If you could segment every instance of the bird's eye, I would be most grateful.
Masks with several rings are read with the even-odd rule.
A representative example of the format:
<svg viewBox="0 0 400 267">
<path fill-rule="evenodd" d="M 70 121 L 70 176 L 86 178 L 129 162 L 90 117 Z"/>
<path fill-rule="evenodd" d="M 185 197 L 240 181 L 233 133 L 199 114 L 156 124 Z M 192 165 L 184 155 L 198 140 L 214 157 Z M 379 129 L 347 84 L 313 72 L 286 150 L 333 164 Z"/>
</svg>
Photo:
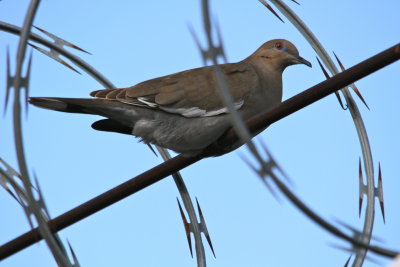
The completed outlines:
<svg viewBox="0 0 400 267">
<path fill-rule="evenodd" d="M 281 42 L 277 42 L 276 44 L 275 42 L 275 48 L 279 50 L 281 50 L 283 48 L 283 44 Z"/>
</svg>

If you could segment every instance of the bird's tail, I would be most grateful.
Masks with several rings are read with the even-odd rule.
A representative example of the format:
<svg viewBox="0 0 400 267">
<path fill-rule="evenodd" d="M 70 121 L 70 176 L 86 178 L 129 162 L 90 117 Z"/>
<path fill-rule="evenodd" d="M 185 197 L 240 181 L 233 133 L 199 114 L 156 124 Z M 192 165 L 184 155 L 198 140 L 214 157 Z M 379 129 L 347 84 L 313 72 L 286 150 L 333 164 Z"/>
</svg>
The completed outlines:
<svg viewBox="0 0 400 267">
<path fill-rule="evenodd" d="M 64 112 L 73 113 L 96 114 L 86 107 L 95 105 L 96 99 L 82 99 L 62 98 L 40 97 L 29 97 L 29 103 L 35 106 L 42 108 L 59 111 Z"/>
<path fill-rule="evenodd" d="M 73 113 L 93 114 L 111 118 L 114 116 L 117 116 L 117 118 L 123 118 L 129 115 L 130 118 L 137 116 L 137 113 L 134 111 L 132 106 L 115 100 L 110 100 L 95 98 L 68 98 L 46 97 L 29 97 L 29 103 L 35 106 L 42 108 L 64 112 Z M 127 110 L 131 110 L 131 112 L 126 112 Z"/>
<path fill-rule="evenodd" d="M 115 132 L 126 134 L 131 134 L 133 126 L 138 117 L 138 115 L 133 106 L 126 107 L 126 104 L 117 101 L 100 99 L 89 99 L 63 98 L 41 97 L 30 97 L 29 102 L 33 105 L 42 108 L 64 112 L 73 113 L 78 113 L 100 115 L 109 119 L 100 120 L 92 124 L 92 128 L 102 131 Z"/>
<path fill-rule="evenodd" d="M 33 105 L 42 108 L 64 112 L 73 113 L 78 113 L 98 115 L 108 118 L 117 122 L 122 125 L 133 126 L 134 122 L 140 117 L 138 113 L 141 109 L 118 101 L 92 98 L 94 99 L 78 98 L 64 98 L 42 97 L 30 97 L 29 102 Z M 95 129 L 99 128 L 102 124 L 100 123 Z M 106 129 L 111 127 L 108 123 Z"/>
</svg>

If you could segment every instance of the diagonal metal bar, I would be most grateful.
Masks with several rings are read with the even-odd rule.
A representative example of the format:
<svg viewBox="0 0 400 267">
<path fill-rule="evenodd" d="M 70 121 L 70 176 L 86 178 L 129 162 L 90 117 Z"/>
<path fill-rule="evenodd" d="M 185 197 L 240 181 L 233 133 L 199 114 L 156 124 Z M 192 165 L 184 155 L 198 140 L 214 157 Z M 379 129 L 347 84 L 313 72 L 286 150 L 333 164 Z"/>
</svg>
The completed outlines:
<svg viewBox="0 0 400 267">
<path fill-rule="evenodd" d="M 225 146 L 239 140 L 233 129 L 229 129 L 220 140 L 204 150 L 204 152 L 196 156 L 190 157 L 186 157 L 179 155 L 161 164 L 94 198 L 49 221 L 50 228 L 55 232 L 65 228 L 117 202 L 122 199 L 143 189 L 161 180 L 169 175 L 190 165 L 208 156 L 215 156 L 227 153 Z M 400 44 L 398 44 L 320 83 L 285 101 L 275 107 L 260 114 L 250 119 L 246 123 L 250 130 L 254 132 L 283 118 L 299 110 L 360 79 L 400 59 Z M 393 251 L 387 250 L 366 244 L 357 240 L 355 240 L 341 232 L 325 221 L 320 218 L 307 207 L 299 204 L 297 207 L 303 211 L 313 220 L 328 231 L 357 245 L 367 247 L 372 251 L 388 257 L 393 257 L 398 253 Z M 0 260 L 5 258 L 27 247 L 40 240 L 41 240 L 37 227 L 0 247 Z M 288 189 L 289 198 L 294 201 L 295 197 Z M 281 188 L 285 189 L 285 184 L 276 184 Z"/>
</svg>

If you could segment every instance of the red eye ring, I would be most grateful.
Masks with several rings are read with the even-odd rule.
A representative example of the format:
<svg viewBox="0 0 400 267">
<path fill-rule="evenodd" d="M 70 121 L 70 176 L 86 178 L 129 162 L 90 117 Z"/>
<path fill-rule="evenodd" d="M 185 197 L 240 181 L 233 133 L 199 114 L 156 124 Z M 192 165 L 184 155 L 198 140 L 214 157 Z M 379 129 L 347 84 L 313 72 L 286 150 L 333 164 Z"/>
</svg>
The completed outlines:
<svg viewBox="0 0 400 267">
<path fill-rule="evenodd" d="M 276 44 L 274 45 L 276 49 L 281 50 L 283 48 L 283 44 L 280 42 L 276 42 L 278 43 L 274 43 Z"/>
</svg>

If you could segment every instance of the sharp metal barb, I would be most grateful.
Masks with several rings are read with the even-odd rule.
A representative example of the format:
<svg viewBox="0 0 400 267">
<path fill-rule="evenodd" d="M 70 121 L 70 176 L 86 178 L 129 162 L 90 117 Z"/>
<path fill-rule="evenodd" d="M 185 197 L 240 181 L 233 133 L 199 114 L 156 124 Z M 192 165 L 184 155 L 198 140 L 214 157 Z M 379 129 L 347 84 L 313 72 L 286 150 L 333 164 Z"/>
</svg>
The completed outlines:
<svg viewBox="0 0 400 267">
<path fill-rule="evenodd" d="M 366 234 L 365 233 L 361 231 L 360 231 L 354 227 L 338 219 L 335 219 L 336 222 L 346 228 L 351 231 L 356 238 L 359 238 Z M 383 242 L 383 239 L 378 237 L 372 236 L 371 235 L 371 239 L 379 242 Z"/>
<path fill-rule="evenodd" d="M 205 66 L 208 60 L 213 60 L 213 55 L 214 55 L 216 59 L 218 56 L 222 57 L 225 62 L 227 61 L 227 58 L 224 52 L 223 42 L 222 40 L 222 36 L 219 25 L 215 17 L 212 22 L 215 25 L 215 29 L 217 36 L 218 41 L 218 45 L 216 45 L 212 42 L 210 42 L 207 49 L 205 49 L 202 47 L 200 42 L 196 35 L 194 30 L 190 24 L 188 24 L 188 27 L 190 32 L 192 36 L 195 41 L 197 47 L 201 53 L 203 61 L 203 63 Z M 203 14 L 203 18 L 205 21 L 205 30 L 207 35 L 211 33 L 212 29 L 211 28 L 211 21 L 207 20 L 209 19 L 208 13 L 204 13 L 206 14 Z"/>
<path fill-rule="evenodd" d="M 347 110 L 348 107 L 347 106 L 345 107 L 343 103 L 340 95 L 338 91 L 335 91 L 335 94 L 343 110 Z M 330 76 L 323 66 L 318 57 L 316 57 L 320 67 L 322 70 L 327 80 L 328 78 L 329 80 Z"/>
<path fill-rule="evenodd" d="M 5 116 L 7 108 L 11 87 L 12 89 L 14 82 L 14 80 L 10 73 L 10 61 L 9 48 L 7 45 L 7 54 L 6 59 L 7 79 L 6 94 L 5 98 L 4 113 Z"/>
<path fill-rule="evenodd" d="M 41 208 L 43 212 L 46 217 L 46 220 L 48 220 L 50 219 L 50 215 L 46 205 L 44 201 L 43 195 L 40 186 L 36 173 L 34 173 L 34 178 L 38 194 L 39 198 L 36 201 L 36 202 L 40 208 Z"/>
<path fill-rule="evenodd" d="M 150 143 L 145 144 L 147 145 L 154 154 L 157 158 L 158 156 L 158 155 L 154 148 L 153 147 Z"/>
<path fill-rule="evenodd" d="M 66 250 L 58 234 L 59 233 L 54 233 L 52 234 L 57 245 L 61 250 L 64 255 L 66 256 L 67 254 Z"/>
<path fill-rule="evenodd" d="M 223 49 L 221 46 L 221 44 L 217 45 L 219 46 L 214 46 L 214 44 L 211 48 L 210 46 L 207 50 L 203 50 L 201 51 L 203 59 L 204 65 L 208 60 L 212 60 L 213 58 L 212 53 L 216 53 L 215 54 L 216 57 L 220 56 L 225 60 L 226 60 L 226 56 L 223 53 L 224 50 Z"/>
<path fill-rule="evenodd" d="M 0 185 L 23 207 L 23 203 L 20 195 L 19 194 L 23 189 L 18 187 L 19 185 L 14 181 L 14 177 L 20 178 L 19 174 L 9 165 L 1 158 L 0 157 L 0 162 L 6 167 L 6 171 L 0 167 Z M 9 183 L 14 190 L 15 194 L 8 185 Z"/>
<path fill-rule="evenodd" d="M 381 166 L 379 162 L 378 177 L 378 186 L 376 189 L 376 194 L 379 200 L 382 214 L 383 220 L 385 224 L 385 217 L 384 200 L 383 190 L 382 179 Z"/>
<path fill-rule="evenodd" d="M 193 233 L 197 261 L 199 266 L 205 265 L 206 259 L 204 251 L 204 247 L 201 235 L 201 225 L 197 223 L 198 220 L 194 206 L 189 193 L 187 189 L 183 179 L 180 173 L 178 172 L 172 174 L 175 184 L 176 185 L 180 195 L 183 202 L 183 206 L 190 221 L 195 223 L 190 223 L 190 232 Z M 158 146 L 155 146 L 160 154 L 164 160 L 168 160 L 171 158 L 169 153 L 167 149 L 162 148 Z"/>
<path fill-rule="evenodd" d="M 57 52 L 71 61 L 78 66 L 87 73 L 87 74 L 107 88 L 115 88 L 115 86 L 105 77 L 95 69 L 86 62 L 80 58 L 72 54 L 68 51 L 59 46 L 54 43 L 47 40 L 35 33 L 30 32 L 30 40 L 42 45 Z M 17 36 L 21 34 L 22 30 L 20 27 L 11 24 L 0 22 L 0 30 L 1 30 L 17 35 Z"/>
<path fill-rule="evenodd" d="M 68 246 L 72 256 L 73 262 L 74 260 L 73 266 L 75 267 L 79 267 L 80 265 L 76 255 L 69 241 L 67 239 Z"/>
<path fill-rule="evenodd" d="M 343 110 L 347 110 L 348 109 L 347 105 L 345 106 L 342 101 L 341 98 L 341 97 L 338 91 L 337 92 L 336 90 L 335 95 L 337 98 Z"/>
<path fill-rule="evenodd" d="M 340 224 L 344 227 L 348 229 L 352 232 L 353 238 L 353 239 L 358 240 L 363 240 L 366 234 L 343 222 L 338 220 L 335 221 Z M 355 253 L 356 255 L 360 255 L 360 253 L 366 249 L 357 246 L 353 244 L 351 244 L 351 249 L 341 247 L 337 246 L 340 249 L 351 252 Z M 367 257 L 366 257 L 367 259 L 369 258 Z"/>
<path fill-rule="evenodd" d="M 283 19 L 279 16 L 277 12 L 275 12 L 275 10 L 264 0 L 259 0 L 259 2 L 260 2 L 271 12 L 282 22 L 285 23 Z"/>
<path fill-rule="evenodd" d="M 202 55 L 203 64 L 205 65 L 207 60 L 207 58 L 206 60 L 203 54 L 204 53 L 204 49 L 203 49 L 199 40 L 191 24 L 189 23 L 187 23 L 187 26 L 191 35 L 195 42 L 196 46 L 201 53 Z"/>
<path fill-rule="evenodd" d="M 297 2 L 298 1 L 292 0 L 291 1 L 293 2 L 299 5 L 301 4 Z"/>
<path fill-rule="evenodd" d="M 33 213 L 30 206 L 29 206 L 30 204 L 26 202 L 26 200 L 21 198 L 21 203 L 23 204 L 22 206 L 25 214 L 27 218 L 29 224 L 31 228 L 31 230 L 35 228 L 34 227 L 31 215 L 33 215 Z"/>
<path fill-rule="evenodd" d="M 280 203 L 281 203 L 281 199 L 279 198 L 277 194 L 269 183 L 268 180 L 269 179 L 263 179 L 261 178 L 262 182 L 263 181 L 267 188 L 276 200 Z M 260 177 L 262 177 L 262 176 L 263 175 L 259 174 Z"/>
<path fill-rule="evenodd" d="M 364 190 L 365 187 L 363 181 L 363 175 L 361 163 L 361 158 L 359 158 L 359 217 L 361 216 L 362 204 L 363 204 Z"/>
<path fill-rule="evenodd" d="M 341 246 L 333 244 L 330 244 L 331 247 L 344 251 L 352 253 L 358 253 L 356 252 L 360 250 L 360 248 L 354 247 L 352 248 L 348 248 Z M 366 256 L 366 259 L 371 262 L 379 265 L 380 266 L 381 266 L 380 262 L 369 256 Z M 345 266 L 347 266 L 350 260 L 352 255 L 351 255 L 347 261 Z"/>
<path fill-rule="evenodd" d="M 88 54 L 92 55 L 91 53 L 69 42 L 63 39 L 36 26 L 32 26 L 37 29 L 54 40 L 54 43 L 60 46 L 62 46 L 64 45 L 75 49 Z"/>
<path fill-rule="evenodd" d="M 270 178 L 273 174 L 273 169 L 275 165 L 273 161 L 269 160 L 262 163 L 262 167 L 260 171 L 260 174 L 264 176 L 265 176 L 266 180 L 269 176 Z"/>
<path fill-rule="evenodd" d="M 344 267 L 348 267 L 348 265 L 352 257 L 352 255 L 350 255 L 345 264 Z"/>
<path fill-rule="evenodd" d="M 224 48 L 222 36 L 220 26 L 218 21 L 216 17 L 214 17 L 214 22 L 217 35 L 218 43 L 219 44 L 218 49 L 218 53 L 223 59 L 224 63 L 227 63 L 227 59 Z"/>
<path fill-rule="evenodd" d="M 201 208 L 200 207 L 197 197 L 196 196 L 196 201 L 199 215 L 200 219 L 201 229 L 205 236 L 209 245 L 214 256 L 214 258 L 216 258 L 214 250 L 209 233 L 207 228 L 206 225 Z"/>
<path fill-rule="evenodd" d="M 357 95 L 361 100 L 367 108 L 369 111 L 370 109 L 363 97 L 358 89 L 355 84 L 351 84 L 350 86 Z"/>
<path fill-rule="evenodd" d="M 12 191 L 7 184 L 8 182 L 7 177 L 4 177 L 8 174 L 6 172 L 1 169 L 0 170 L 0 184 L 14 199 L 21 205 L 22 205 L 17 197 Z"/>
<path fill-rule="evenodd" d="M 319 65 L 323 72 L 327 80 L 328 79 L 330 78 L 330 76 L 323 66 L 318 57 L 316 57 L 317 61 L 318 61 Z"/>
<path fill-rule="evenodd" d="M 11 75 L 10 68 L 10 61 L 9 48 L 7 48 L 6 64 L 7 76 L 6 94 L 5 98 L 4 111 L 4 116 L 6 113 L 7 107 L 11 89 L 12 88 L 14 87 L 14 81 L 15 77 Z M 29 87 L 30 75 L 32 59 L 32 52 L 29 58 L 25 76 L 20 78 L 20 88 L 23 88 L 25 91 L 25 105 L 26 113 L 28 110 L 28 103 Z"/>
<path fill-rule="evenodd" d="M 273 197 L 274 197 L 277 202 L 282 203 L 282 199 L 280 198 L 276 192 L 269 183 L 268 178 L 269 177 L 265 177 L 264 179 L 261 178 L 267 187 L 267 188 L 271 193 Z M 260 174 L 259 173 L 260 177 L 262 177 L 262 174 Z"/>
<path fill-rule="evenodd" d="M 33 52 L 31 51 L 28 62 L 26 74 L 24 81 L 25 95 L 25 107 L 26 117 L 28 113 L 28 107 L 29 107 L 28 103 L 29 91 L 30 71 L 31 71 L 32 58 Z"/>
<path fill-rule="evenodd" d="M 350 85 L 350 86 L 357 95 L 361 100 L 367 108 L 369 111 L 370 109 L 363 97 L 356 86 L 354 85 L 356 84 L 354 84 Z M 340 60 L 339 59 L 335 52 L 333 50 L 333 53 L 342 71 L 345 71 L 346 70 L 344 66 Z"/>
<path fill-rule="evenodd" d="M 290 177 L 287 174 L 280 166 L 275 160 L 274 158 L 267 147 L 263 139 L 259 139 L 261 145 L 264 151 L 267 155 L 269 159 L 269 160 L 273 162 L 273 167 L 275 167 L 288 182 L 292 187 L 294 184 Z"/>
<path fill-rule="evenodd" d="M 6 184 L 4 184 L 3 187 L 21 206 L 22 204 L 16 196 Z"/>
<path fill-rule="evenodd" d="M 335 219 L 336 222 L 349 230 L 354 234 L 352 235 L 358 236 L 362 235 L 362 232 L 358 230 L 354 227 L 338 219 Z"/>
<path fill-rule="evenodd" d="M 78 73 L 78 74 L 82 74 L 81 73 L 66 62 L 62 59 L 60 58 L 58 53 L 53 50 L 48 51 L 30 43 L 27 43 L 31 46 L 37 50 L 48 56 L 53 59 L 57 61 L 65 66 Z"/>
<path fill-rule="evenodd" d="M 259 174 L 259 170 L 239 151 L 238 154 L 239 156 L 242 160 L 243 161 L 248 165 L 250 169 L 252 169 L 255 173 Z"/>
<path fill-rule="evenodd" d="M 190 237 L 191 232 L 190 225 L 187 220 L 180 203 L 179 199 L 177 197 L 177 200 L 181 216 L 184 226 L 186 235 L 187 237 L 189 247 L 191 255 L 192 259 L 193 257 L 192 247 L 191 240 L 191 235 Z"/>
<path fill-rule="evenodd" d="M 5 172 L 11 177 L 16 177 L 21 178 L 20 174 L 10 165 L 2 158 L 0 156 L 0 161 L 6 168 Z"/>
</svg>

